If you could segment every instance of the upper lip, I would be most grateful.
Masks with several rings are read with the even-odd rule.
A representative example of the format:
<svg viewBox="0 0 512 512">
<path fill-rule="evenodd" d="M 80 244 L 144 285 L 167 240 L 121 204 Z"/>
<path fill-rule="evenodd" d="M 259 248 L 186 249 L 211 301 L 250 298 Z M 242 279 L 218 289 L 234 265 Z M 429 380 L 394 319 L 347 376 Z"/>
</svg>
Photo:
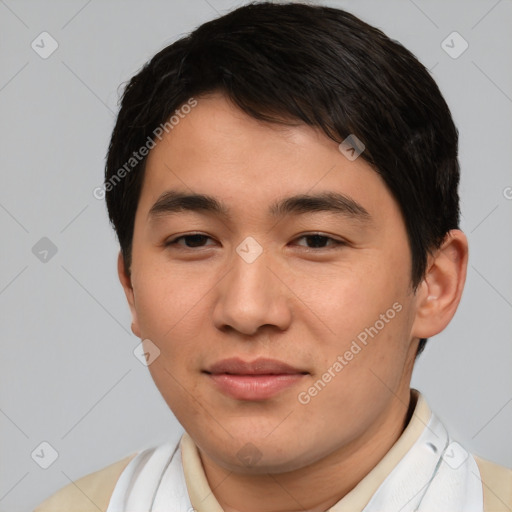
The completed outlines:
<svg viewBox="0 0 512 512">
<path fill-rule="evenodd" d="M 245 361 L 239 358 L 229 358 L 217 362 L 213 364 L 207 369 L 207 373 L 216 374 L 254 375 L 281 374 L 299 374 L 308 372 L 295 368 L 290 365 L 278 360 L 263 358 L 259 358 L 252 361 Z"/>
</svg>

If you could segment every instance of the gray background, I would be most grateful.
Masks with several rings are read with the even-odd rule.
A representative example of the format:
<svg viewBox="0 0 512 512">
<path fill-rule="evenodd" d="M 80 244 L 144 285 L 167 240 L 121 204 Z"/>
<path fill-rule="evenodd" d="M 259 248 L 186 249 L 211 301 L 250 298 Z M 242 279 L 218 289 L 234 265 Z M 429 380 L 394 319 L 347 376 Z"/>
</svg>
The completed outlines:
<svg viewBox="0 0 512 512">
<path fill-rule="evenodd" d="M 132 353 L 139 342 L 131 332 L 129 311 L 116 274 L 117 243 L 107 221 L 104 201 L 93 198 L 92 189 L 101 185 L 105 154 L 115 117 L 119 89 L 154 53 L 198 25 L 242 3 L 229 0 L 125 1 L 48 1 L 0 0 L 0 66 L 1 152 L 0 224 L 1 228 L 0 303 L 2 334 L 0 424 L 1 433 L 0 512 L 26 511 L 69 482 L 138 450 L 179 436 L 182 431 L 154 385 L 148 371 Z M 507 466 L 512 465 L 511 427 L 512 423 L 512 268 L 512 188 L 512 95 L 511 46 L 512 6 L 510 0 L 490 1 L 348 0 L 327 3 L 351 11 L 406 45 L 432 72 L 448 102 L 460 132 L 462 227 L 470 241 L 470 260 L 465 294 L 454 320 L 444 332 L 431 340 L 415 369 L 412 385 L 421 390 L 457 440 L 477 454 Z M 42 469 L 30 455 L 45 440 L 58 452 L 58 459 L 47 469 Z M 45 60 L 30 47 L 43 30 L 49 32 L 60 46 Z M 456 60 L 447 54 L 440 43 L 456 30 L 470 45 Z M 31 249 L 43 237 L 49 238 L 58 250 L 41 261 Z M 39 447 L 40 463 L 51 452 Z M 460 41 L 449 44 L 460 49 Z"/>
</svg>

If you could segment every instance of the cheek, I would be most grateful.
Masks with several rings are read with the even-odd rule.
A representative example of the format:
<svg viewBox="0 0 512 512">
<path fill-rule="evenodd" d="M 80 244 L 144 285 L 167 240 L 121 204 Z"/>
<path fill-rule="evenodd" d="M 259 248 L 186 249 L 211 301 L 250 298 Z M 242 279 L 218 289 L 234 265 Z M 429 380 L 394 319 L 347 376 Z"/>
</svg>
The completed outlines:
<svg viewBox="0 0 512 512">
<path fill-rule="evenodd" d="M 309 404 L 304 406 L 309 418 L 316 418 L 315 422 L 333 424 L 332 436 L 339 435 L 334 425 L 343 425 L 343 431 L 347 437 L 359 435 L 366 425 L 370 425 L 393 398 L 393 391 L 397 390 L 402 377 L 406 353 L 404 321 L 407 317 L 400 317 L 404 309 L 398 313 L 383 325 L 374 319 L 366 322 L 366 328 L 352 327 L 353 335 L 343 333 L 324 349 L 325 354 L 322 358 L 322 364 L 318 365 L 318 371 L 310 380 L 307 387 L 301 390 L 301 404 L 310 399 Z M 365 321 L 359 319 L 356 323 L 363 325 Z M 340 322 L 340 333 L 344 327 Z"/>
<path fill-rule="evenodd" d="M 196 390 L 197 384 L 184 369 L 182 365 L 173 365 L 168 356 L 161 354 L 161 356 L 148 366 L 152 378 L 156 387 L 169 408 L 180 422 L 186 421 L 199 422 L 204 419 L 205 406 L 202 400 L 195 398 L 199 396 Z"/>
<path fill-rule="evenodd" d="M 330 331 L 330 338 L 337 340 L 342 343 L 354 339 L 361 333 L 378 323 L 377 327 L 379 331 L 389 329 L 388 327 L 399 314 L 393 306 L 397 302 L 401 304 L 403 300 L 406 280 L 400 281 L 402 273 L 389 271 L 382 268 L 380 259 L 373 257 L 373 262 L 369 261 L 359 267 L 354 265 L 350 268 L 335 269 L 332 273 L 320 277 L 315 276 L 306 282 L 311 286 L 299 288 L 299 282 L 296 287 L 301 290 L 301 295 L 311 307 L 311 311 L 318 314 Z M 385 319 L 380 319 L 383 314 Z"/>
<path fill-rule="evenodd" d="M 411 299 L 409 292 L 409 278 L 401 271 L 384 271 L 380 265 L 367 265 L 364 271 L 347 273 L 336 280 L 333 276 L 320 285 L 321 293 L 317 293 L 311 306 L 329 329 L 327 335 L 317 336 L 319 353 L 315 357 L 319 363 L 318 373 L 313 377 L 323 380 L 324 372 L 334 373 L 336 377 L 327 377 L 329 389 L 319 401 L 327 400 L 349 409 L 358 408 L 358 403 L 374 400 L 383 393 L 390 394 L 383 382 L 394 388 L 401 376 L 409 345 L 410 319 L 409 307 Z"/>
<path fill-rule="evenodd" d="M 204 321 L 206 298 L 211 286 L 207 278 L 207 272 L 195 271 L 193 276 L 184 272 L 171 269 L 159 270 L 156 265 L 152 265 L 153 271 L 141 271 L 134 282 L 135 298 L 138 319 L 142 336 L 151 339 L 160 340 L 166 350 L 172 345 L 171 341 L 177 337 L 183 341 L 198 336 L 200 327 Z M 197 278 L 198 273 L 204 277 Z"/>
</svg>

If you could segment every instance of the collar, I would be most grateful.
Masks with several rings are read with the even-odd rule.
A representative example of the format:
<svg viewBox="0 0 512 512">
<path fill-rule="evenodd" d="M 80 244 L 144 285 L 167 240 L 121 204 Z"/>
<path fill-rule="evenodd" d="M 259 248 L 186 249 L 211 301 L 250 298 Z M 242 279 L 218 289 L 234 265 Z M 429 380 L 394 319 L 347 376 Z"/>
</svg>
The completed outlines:
<svg viewBox="0 0 512 512">
<path fill-rule="evenodd" d="M 363 509 L 387 477 L 418 439 L 428 423 L 432 413 L 423 395 L 417 389 L 411 389 L 411 399 L 415 405 L 410 421 L 400 437 L 386 454 L 368 474 L 346 495 L 331 508 L 331 512 L 353 512 Z M 222 508 L 216 499 L 208 483 L 197 447 L 191 437 L 185 432 L 180 441 L 182 460 L 187 488 L 193 508 L 198 512 L 223 512 Z"/>
</svg>

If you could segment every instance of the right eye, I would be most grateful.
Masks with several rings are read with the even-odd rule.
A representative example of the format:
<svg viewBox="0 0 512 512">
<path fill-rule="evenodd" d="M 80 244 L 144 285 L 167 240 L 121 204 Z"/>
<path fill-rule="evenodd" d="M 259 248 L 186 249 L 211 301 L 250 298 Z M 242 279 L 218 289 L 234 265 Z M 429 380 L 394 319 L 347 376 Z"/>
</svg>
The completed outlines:
<svg viewBox="0 0 512 512">
<path fill-rule="evenodd" d="M 211 239 L 211 237 L 200 233 L 194 233 L 192 234 L 180 235 L 180 236 L 166 242 L 165 245 L 167 247 L 174 246 L 179 247 L 183 249 L 189 249 L 206 247 L 202 244 L 208 239 Z M 185 246 L 178 243 L 182 240 L 185 242 Z"/>
</svg>

